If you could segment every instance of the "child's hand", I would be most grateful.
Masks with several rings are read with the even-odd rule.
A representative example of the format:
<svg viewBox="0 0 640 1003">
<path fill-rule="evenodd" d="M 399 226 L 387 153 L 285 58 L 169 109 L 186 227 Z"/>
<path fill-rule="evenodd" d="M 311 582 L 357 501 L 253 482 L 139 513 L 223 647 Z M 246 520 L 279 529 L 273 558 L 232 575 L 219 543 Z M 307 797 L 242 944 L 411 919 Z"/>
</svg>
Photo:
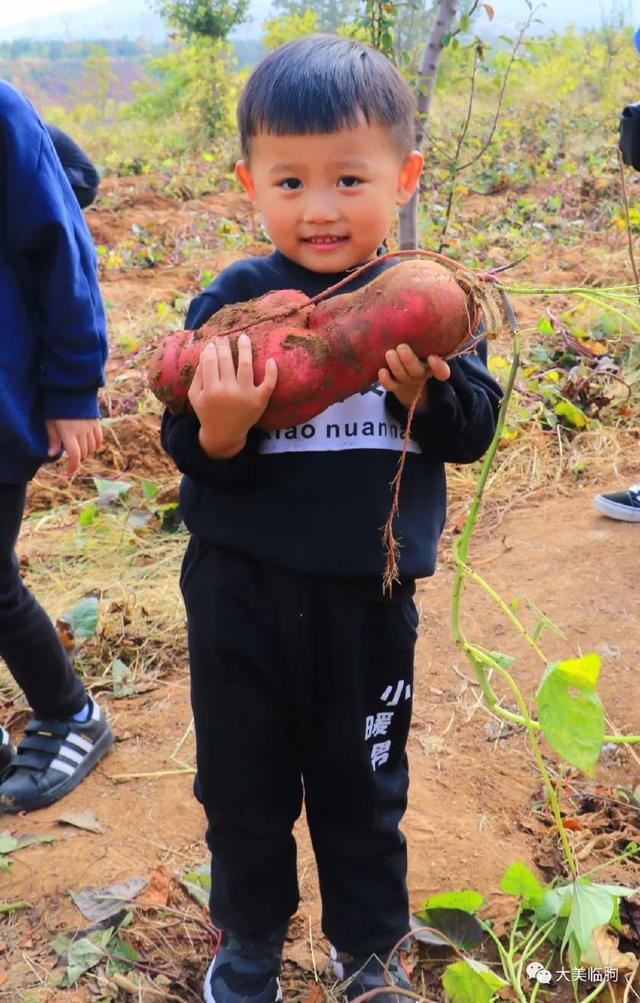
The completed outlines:
<svg viewBox="0 0 640 1003">
<path fill-rule="evenodd" d="M 199 442 L 204 452 L 212 458 L 231 458 L 243 448 L 249 429 L 256 424 L 266 407 L 277 382 L 277 367 L 274 359 L 267 360 L 263 382 L 256 386 L 254 380 L 251 341 L 245 333 L 238 336 L 238 361 L 236 370 L 228 337 L 217 337 L 203 349 L 188 395 L 190 403 L 200 422 Z"/>
<path fill-rule="evenodd" d="M 68 457 L 67 472 L 70 477 L 78 471 L 81 462 L 102 447 L 103 439 L 101 426 L 99 419 L 49 419 L 45 421 L 48 439 L 48 457 L 56 457 L 63 448 Z"/>
<path fill-rule="evenodd" d="M 427 398 L 426 381 L 432 377 L 443 382 L 450 377 L 450 368 L 445 360 L 435 355 L 428 355 L 426 363 L 422 362 L 408 344 L 401 344 L 394 350 L 387 351 L 385 357 L 388 368 L 379 369 L 378 377 L 381 384 L 387 391 L 393 392 L 399 401 L 408 409 L 418 394 L 422 390 L 416 409 L 417 412 L 426 410 Z"/>
</svg>

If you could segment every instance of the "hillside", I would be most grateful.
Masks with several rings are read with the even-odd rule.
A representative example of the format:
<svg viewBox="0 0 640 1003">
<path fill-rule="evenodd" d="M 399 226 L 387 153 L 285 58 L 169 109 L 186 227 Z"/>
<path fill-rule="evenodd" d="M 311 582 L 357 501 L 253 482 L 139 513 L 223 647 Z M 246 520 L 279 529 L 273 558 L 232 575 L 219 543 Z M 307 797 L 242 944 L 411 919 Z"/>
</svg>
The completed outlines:
<svg viewBox="0 0 640 1003">
<path fill-rule="evenodd" d="M 85 59 L 75 58 L 55 60 L 23 58 L 19 60 L 0 59 L 0 78 L 7 80 L 26 94 L 36 107 L 60 106 L 68 110 L 79 102 L 91 102 L 98 99 L 97 85 L 85 68 Z M 132 84 L 144 78 L 144 60 L 138 57 L 111 58 L 109 65 L 111 77 L 107 96 L 117 101 L 129 101 L 133 96 Z"/>
</svg>

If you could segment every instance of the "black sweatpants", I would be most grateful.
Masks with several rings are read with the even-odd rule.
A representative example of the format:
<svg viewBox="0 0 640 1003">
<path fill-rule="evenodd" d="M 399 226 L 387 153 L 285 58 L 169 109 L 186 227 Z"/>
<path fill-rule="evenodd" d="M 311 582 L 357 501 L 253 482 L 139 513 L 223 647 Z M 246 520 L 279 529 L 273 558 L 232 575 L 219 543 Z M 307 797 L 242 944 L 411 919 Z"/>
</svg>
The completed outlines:
<svg viewBox="0 0 640 1003">
<path fill-rule="evenodd" d="M 23 516 L 26 492 L 26 485 L 0 484 L 0 656 L 6 663 L 12 675 L 24 693 L 36 716 L 43 719 L 66 718 L 82 709 L 86 702 L 86 693 L 66 654 L 51 620 L 21 580 L 15 546 Z"/>
<path fill-rule="evenodd" d="M 295 842 L 291 830 L 304 802 L 319 874 L 324 933 L 338 950 L 354 954 L 384 953 L 409 929 L 405 844 L 399 825 L 407 804 L 408 772 L 405 748 L 410 721 L 417 615 L 410 591 L 392 601 L 354 595 L 337 582 L 302 577 L 192 539 L 185 556 L 181 582 L 188 618 L 192 697 L 197 747 L 197 792 L 208 818 L 207 842 L 212 856 L 211 914 L 215 924 L 248 937 L 262 936 L 286 923 L 299 904 Z"/>
</svg>

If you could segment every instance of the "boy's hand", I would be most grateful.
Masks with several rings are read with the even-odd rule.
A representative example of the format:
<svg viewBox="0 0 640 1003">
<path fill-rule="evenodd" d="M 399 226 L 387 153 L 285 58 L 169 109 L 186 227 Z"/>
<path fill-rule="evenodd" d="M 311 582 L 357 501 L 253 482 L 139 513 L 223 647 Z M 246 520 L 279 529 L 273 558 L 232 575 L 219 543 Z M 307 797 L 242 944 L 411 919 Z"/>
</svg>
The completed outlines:
<svg viewBox="0 0 640 1003">
<path fill-rule="evenodd" d="M 427 390 L 425 384 L 430 377 L 444 382 L 450 375 L 450 368 L 445 360 L 436 355 L 428 355 L 426 363 L 422 362 L 408 344 L 401 344 L 394 350 L 387 351 L 385 357 L 388 368 L 379 369 L 378 377 L 381 384 L 387 391 L 393 392 L 399 401 L 408 409 L 422 388 L 416 409 L 417 412 L 424 411 L 427 405 Z"/>
<path fill-rule="evenodd" d="M 188 394 L 189 400 L 200 422 L 199 441 L 203 450 L 210 458 L 225 459 L 233 457 L 243 448 L 249 429 L 255 425 L 266 408 L 277 381 L 277 367 L 274 359 L 267 359 L 263 382 L 256 386 L 254 380 L 251 341 L 245 333 L 238 336 L 238 361 L 236 370 L 228 337 L 217 337 L 204 348 Z"/>
<path fill-rule="evenodd" d="M 99 419 L 49 419 L 45 421 L 48 439 L 48 457 L 56 457 L 63 448 L 68 457 L 67 474 L 71 477 L 78 471 L 81 462 L 102 447 L 103 439 L 102 431 Z"/>
</svg>

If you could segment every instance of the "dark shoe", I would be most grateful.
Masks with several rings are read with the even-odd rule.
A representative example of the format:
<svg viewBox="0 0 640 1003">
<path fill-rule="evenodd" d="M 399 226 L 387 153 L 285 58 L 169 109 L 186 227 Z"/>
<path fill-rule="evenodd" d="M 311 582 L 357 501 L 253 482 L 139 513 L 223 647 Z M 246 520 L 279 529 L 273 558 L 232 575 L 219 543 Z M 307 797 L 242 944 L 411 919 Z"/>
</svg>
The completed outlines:
<svg viewBox="0 0 640 1003">
<path fill-rule="evenodd" d="M 604 515 L 614 519 L 630 522 L 640 522 L 640 484 L 636 484 L 623 491 L 598 494 L 594 499 L 594 506 L 597 511 Z"/>
<path fill-rule="evenodd" d="M 9 734 L 5 728 L 0 725 L 0 784 L 7 774 L 14 751 Z"/>
<path fill-rule="evenodd" d="M 279 977 L 282 951 L 287 928 L 282 928 L 265 939 L 248 940 L 229 931 L 222 932 L 220 943 L 206 976 L 204 986 L 204 1003 L 277 1003 L 282 1000 L 282 991 Z"/>
<path fill-rule="evenodd" d="M 363 994 L 382 987 L 389 986 L 389 992 L 378 994 L 374 997 L 375 1003 L 406 1003 L 407 997 L 393 993 L 392 985 L 414 993 L 408 973 L 403 964 L 401 952 L 396 951 L 388 965 L 388 979 L 385 978 L 385 964 L 389 952 L 381 958 L 376 955 L 349 955 L 337 952 L 332 947 L 331 957 L 335 974 L 342 984 L 335 992 L 336 996 L 345 1001 L 353 1000 Z"/>
<path fill-rule="evenodd" d="M 10 813 L 41 808 L 55 802 L 75 788 L 114 743 L 113 735 L 102 710 L 95 700 L 89 698 L 90 714 L 88 721 L 80 722 L 72 719 L 60 720 L 45 720 L 32 719 L 26 726 L 25 735 L 19 743 L 15 754 L 12 758 L 7 776 L 0 785 L 0 812 Z"/>
</svg>

